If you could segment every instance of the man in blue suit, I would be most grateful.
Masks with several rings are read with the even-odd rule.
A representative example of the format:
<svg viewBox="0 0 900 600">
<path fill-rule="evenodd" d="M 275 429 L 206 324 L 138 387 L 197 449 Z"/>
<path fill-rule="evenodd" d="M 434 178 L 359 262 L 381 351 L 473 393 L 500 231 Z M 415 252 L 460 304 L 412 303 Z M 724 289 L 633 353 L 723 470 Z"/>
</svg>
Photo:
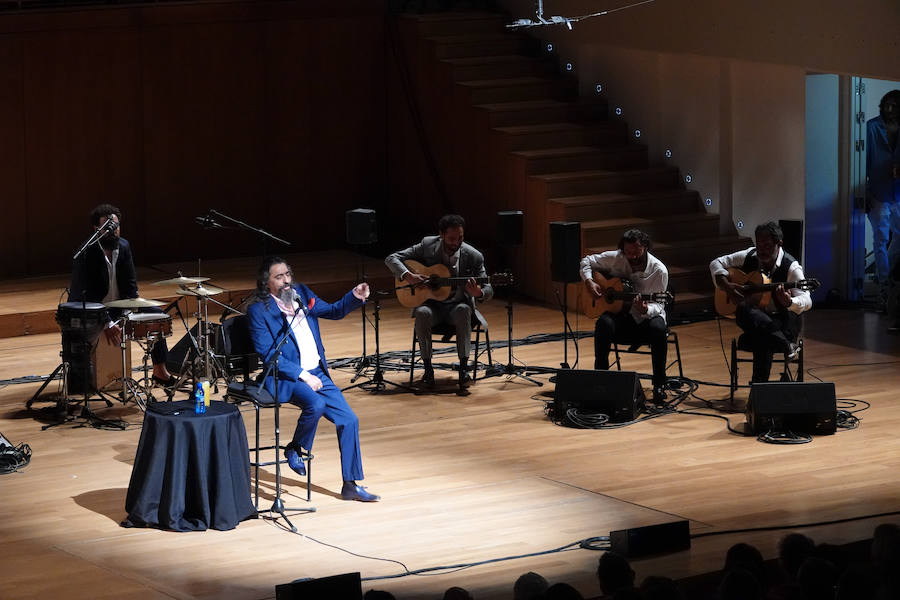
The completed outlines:
<svg viewBox="0 0 900 600">
<path fill-rule="evenodd" d="M 290 402 L 300 407 L 301 412 L 292 441 L 284 451 L 290 468 L 303 477 L 306 473 L 305 466 L 298 453 L 298 449 L 311 450 L 319 420 L 323 416 L 336 425 L 341 458 L 343 484 L 341 495 L 342 499 L 369 502 L 379 501 L 379 497 L 366 491 L 357 481 L 364 478 L 360 451 L 358 418 L 348 404 L 340 390 L 330 379 L 317 318 L 340 319 L 362 305 L 369 294 L 368 283 L 361 283 L 335 303 L 322 301 L 304 284 L 293 284 L 291 268 L 279 257 L 267 257 L 261 265 L 257 279 L 258 300 L 248 308 L 250 334 L 256 351 L 268 366 L 274 359 L 277 346 L 286 334 L 290 338 L 282 345 L 277 365 L 277 397 L 279 402 Z M 263 383 L 270 394 L 276 395 L 275 374 L 271 373 Z"/>
</svg>

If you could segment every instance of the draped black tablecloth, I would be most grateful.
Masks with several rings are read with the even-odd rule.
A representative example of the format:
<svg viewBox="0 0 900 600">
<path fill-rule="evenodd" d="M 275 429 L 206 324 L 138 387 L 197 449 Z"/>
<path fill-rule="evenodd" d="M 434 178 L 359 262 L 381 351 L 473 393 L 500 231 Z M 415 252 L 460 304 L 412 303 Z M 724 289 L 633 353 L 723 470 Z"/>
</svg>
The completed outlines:
<svg viewBox="0 0 900 600">
<path fill-rule="evenodd" d="M 125 507 L 128 515 L 122 525 L 126 527 L 156 527 L 178 531 L 201 531 L 210 528 L 221 530 L 233 529 L 241 521 L 257 515 L 251 500 L 248 444 L 243 420 L 236 406 L 217 401 L 211 402 L 206 414 L 195 414 L 193 401 L 151 403 L 146 412 L 128 489 Z"/>
</svg>

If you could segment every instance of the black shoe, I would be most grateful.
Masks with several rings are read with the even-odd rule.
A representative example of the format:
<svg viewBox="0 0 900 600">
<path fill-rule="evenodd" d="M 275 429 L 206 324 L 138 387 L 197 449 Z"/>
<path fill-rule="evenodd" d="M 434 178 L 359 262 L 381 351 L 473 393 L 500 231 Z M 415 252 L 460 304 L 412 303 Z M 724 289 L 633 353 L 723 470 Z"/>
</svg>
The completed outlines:
<svg viewBox="0 0 900 600">
<path fill-rule="evenodd" d="M 341 498 L 348 501 L 352 500 L 364 502 L 376 502 L 380 500 L 380 496 L 375 495 L 367 492 L 363 486 L 359 486 L 355 481 L 344 481 L 341 493 Z"/>
<path fill-rule="evenodd" d="M 170 388 L 174 386 L 177 382 L 177 378 L 171 375 L 170 375 L 168 379 L 164 379 L 159 377 L 155 375 L 152 375 L 152 380 L 156 383 L 166 388 Z"/>
<path fill-rule="evenodd" d="M 285 448 L 285 457 L 287 460 L 288 466 L 296 473 L 301 476 L 306 476 L 306 471 L 305 464 L 300 456 L 294 447 L 289 446 Z"/>
<path fill-rule="evenodd" d="M 422 377 L 421 382 L 426 388 L 433 388 L 435 385 L 434 369 L 430 366 L 426 366 Z"/>
</svg>

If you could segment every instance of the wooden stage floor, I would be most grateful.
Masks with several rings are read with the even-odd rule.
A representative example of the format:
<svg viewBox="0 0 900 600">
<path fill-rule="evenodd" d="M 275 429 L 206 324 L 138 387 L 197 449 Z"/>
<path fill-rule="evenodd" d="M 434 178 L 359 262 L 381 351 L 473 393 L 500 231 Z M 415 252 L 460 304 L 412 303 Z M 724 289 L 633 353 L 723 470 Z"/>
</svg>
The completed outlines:
<svg viewBox="0 0 900 600">
<path fill-rule="evenodd" d="M 801 445 L 771 445 L 728 432 L 722 419 L 676 413 L 620 429 L 584 430 L 555 426 L 544 414 L 543 388 L 499 377 L 476 382 L 470 395 L 348 392 L 348 399 L 360 418 L 366 485 L 384 499 L 375 505 L 340 501 L 339 460 L 333 426 L 323 419 L 316 442 L 312 503 L 319 511 L 294 517 L 298 536 L 262 519 L 243 522 L 235 530 L 186 533 L 121 528 L 125 497 L 143 414 L 131 404 L 101 411 L 134 424 L 123 432 L 64 426 L 41 431 L 41 417 L 24 409 L 38 383 L 8 384 L 0 388 L 0 430 L 12 443 L 27 442 L 33 450 L 31 465 L 0 480 L 0 598 L 105 598 L 252 599 L 273 598 L 276 583 L 359 570 L 363 577 L 384 577 L 411 570 L 538 552 L 624 528 L 688 519 L 693 534 L 761 527 L 784 529 L 697 538 L 689 551 L 634 561 L 639 580 L 650 573 L 680 577 L 720 568 L 726 549 L 736 541 L 749 541 L 773 558 L 777 540 L 797 525 L 900 511 L 900 401 L 900 339 L 885 334 L 886 317 L 864 312 L 819 310 L 809 313 L 806 323 L 807 380 L 834 381 L 842 406 L 862 408 L 860 426 Z M 539 557 L 499 562 L 432 576 L 413 576 L 364 582 L 364 589 L 387 589 L 400 598 L 438 598 L 451 585 L 465 586 L 480 600 L 511 597 L 513 580 L 531 569 L 554 581 L 569 581 L 587 597 L 600 595 L 594 573 L 600 552 L 576 549 Z M 709 321 L 677 326 L 686 376 L 705 382 L 696 393 L 719 410 L 691 397 L 681 407 L 724 416 L 738 429 L 744 414 L 728 412 L 726 388 L 708 384 L 728 381 L 721 340 L 727 345 L 736 329 L 729 323 Z M 58 361 L 58 333 L 0 338 L 0 379 L 49 374 Z M 325 344 L 332 360 L 361 354 L 361 319 L 356 313 L 340 322 L 323 322 Z M 842 543 L 868 538 L 877 523 L 900 520 L 895 514 L 803 529 L 818 542 Z M 408 350 L 411 333 L 409 311 L 391 300 L 383 304 L 380 340 L 382 351 Z M 544 307 L 518 303 L 515 312 L 515 337 L 561 331 L 561 315 Z M 528 365 L 556 366 L 564 357 L 561 341 L 515 347 L 515 357 Z M 484 305 L 494 341 L 505 339 L 506 311 L 502 301 Z M 289 505 L 302 502 L 299 480 L 291 472 L 286 476 Z M 578 344 L 579 366 L 593 365 L 593 345 L 588 337 Z M 630 356 L 625 368 L 649 372 L 649 358 Z M 265 474 L 263 508 L 272 504 L 273 476 Z M 338 385 L 348 384 L 352 371 L 334 371 Z M 591 323 L 572 316 L 575 329 L 590 330 Z M 494 361 L 507 362 L 506 349 L 495 351 Z M 405 374 L 389 371 L 387 379 L 403 382 Z M 748 390 L 741 389 L 736 408 L 742 409 Z M 294 408 L 282 430 L 292 432 Z M 244 410 L 245 424 L 252 429 L 252 411 Z M 576 357 L 570 341 L 569 362 Z"/>
</svg>

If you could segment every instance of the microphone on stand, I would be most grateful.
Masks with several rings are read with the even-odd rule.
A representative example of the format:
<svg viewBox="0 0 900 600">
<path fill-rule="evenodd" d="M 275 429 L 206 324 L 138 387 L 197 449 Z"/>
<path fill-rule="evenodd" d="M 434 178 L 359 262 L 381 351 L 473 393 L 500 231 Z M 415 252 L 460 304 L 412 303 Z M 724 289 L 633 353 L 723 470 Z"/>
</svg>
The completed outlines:
<svg viewBox="0 0 900 600">
<path fill-rule="evenodd" d="M 109 231 L 114 231 L 119 225 L 119 223 L 111 218 L 111 214 L 100 228 L 100 230 L 104 232 Z"/>
</svg>

